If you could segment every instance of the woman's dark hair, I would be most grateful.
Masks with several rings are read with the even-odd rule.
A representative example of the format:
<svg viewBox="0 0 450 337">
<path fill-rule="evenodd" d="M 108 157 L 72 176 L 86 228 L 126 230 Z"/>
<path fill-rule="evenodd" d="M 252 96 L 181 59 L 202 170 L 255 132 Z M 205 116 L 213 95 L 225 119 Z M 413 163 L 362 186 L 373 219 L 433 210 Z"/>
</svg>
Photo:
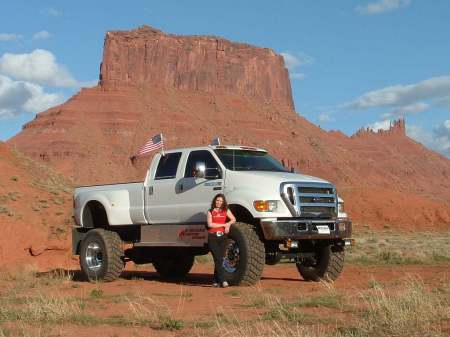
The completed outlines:
<svg viewBox="0 0 450 337">
<path fill-rule="evenodd" d="M 228 204 L 224 195 L 225 194 L 219 193 L 213 199 L 211 204 L 211 208 L 210 211 L 211 211 L 216 207 L 215 204 L 217 198 L 221 197 L 223 200 L 222 207 L 221 205 L 221 210 L 228 210 Z"/>
</svg>

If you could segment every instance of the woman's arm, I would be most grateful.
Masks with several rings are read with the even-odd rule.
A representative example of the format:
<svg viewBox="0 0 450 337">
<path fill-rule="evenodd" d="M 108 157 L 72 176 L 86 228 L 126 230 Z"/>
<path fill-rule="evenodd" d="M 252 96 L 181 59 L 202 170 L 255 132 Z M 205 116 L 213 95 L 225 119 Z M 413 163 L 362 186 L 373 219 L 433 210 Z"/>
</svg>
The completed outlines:
<svg viewBox="0 0 450 337">
<path fill-rule="evenodd" d="M 235 223 L 236 221 L 236 219 L 230 210 L 227 210 L 227 216 L 229 220 L 229 221 L 225 223 L 225 233 L 229 233 L 229 232 L 231 225 Z"/>
<path fill-rule="evenodd" d="M 229 219 L 229 221 L 225 224 L 229 226 L 230 226 L 235 223 L 236 223 L 236 219 L 231 211 L 231 210 L 228 209 L 227 212 L 227 216 Z"/>
</svg>

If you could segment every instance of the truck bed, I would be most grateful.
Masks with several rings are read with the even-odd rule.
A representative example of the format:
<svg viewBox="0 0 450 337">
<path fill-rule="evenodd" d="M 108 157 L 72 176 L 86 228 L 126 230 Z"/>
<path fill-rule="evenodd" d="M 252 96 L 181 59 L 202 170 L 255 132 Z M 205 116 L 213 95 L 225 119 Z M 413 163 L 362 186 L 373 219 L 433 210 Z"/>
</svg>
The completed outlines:
<svg viewBox="0 0 450 337">
<path fill-rule="evenodd" d="M 144 214 L 144 182 L 133 182 L 131 183 L 125 183 L 101 185 L 83 186 L 75 188 L 74 194 L 75 208 L 75 219 L 78 225 L 83 226 L 83 212 L 87 202 L 92 203 L 98 202 L 102 204 L 106 211 L 108 218 L 109 225 L 122 225 L 143 224 L 147 224 Z"/>
</svg>

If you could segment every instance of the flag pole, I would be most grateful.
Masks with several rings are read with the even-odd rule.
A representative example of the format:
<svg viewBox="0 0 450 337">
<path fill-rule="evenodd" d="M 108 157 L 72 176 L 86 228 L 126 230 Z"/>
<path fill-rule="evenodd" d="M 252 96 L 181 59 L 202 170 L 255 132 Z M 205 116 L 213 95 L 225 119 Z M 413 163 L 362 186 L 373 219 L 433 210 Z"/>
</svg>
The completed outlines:
<svg viewBox="0 0 450 337">
<path fill-rule="evenodd" d="M 159 134 L 161 135 L 161 143 L 162 141 L 161 154 L 163 156 L 165 156 L 164 148 L 164 144 L 163 133 Z"/>
</svg>

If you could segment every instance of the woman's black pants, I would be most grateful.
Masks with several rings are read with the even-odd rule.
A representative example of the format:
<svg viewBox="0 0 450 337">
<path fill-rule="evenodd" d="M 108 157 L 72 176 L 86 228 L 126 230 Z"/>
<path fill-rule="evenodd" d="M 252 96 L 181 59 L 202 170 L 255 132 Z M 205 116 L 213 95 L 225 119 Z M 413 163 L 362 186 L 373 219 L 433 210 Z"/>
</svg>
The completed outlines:
<svg viewBox="0 0 450 337">
<path fill-rule="evenodd" d="M 227 235 L 225 234 L 221 236 L 217 236 L 216 233 L 208 233 L 208 242 L 209 248 L 212 254 L 214 261 L 215 268 L 214 269 L 214 281 L 220 283 L 225 281 L 223 264 L 223 260 L 225 248 L 227 237 Z"/>
</svg>

